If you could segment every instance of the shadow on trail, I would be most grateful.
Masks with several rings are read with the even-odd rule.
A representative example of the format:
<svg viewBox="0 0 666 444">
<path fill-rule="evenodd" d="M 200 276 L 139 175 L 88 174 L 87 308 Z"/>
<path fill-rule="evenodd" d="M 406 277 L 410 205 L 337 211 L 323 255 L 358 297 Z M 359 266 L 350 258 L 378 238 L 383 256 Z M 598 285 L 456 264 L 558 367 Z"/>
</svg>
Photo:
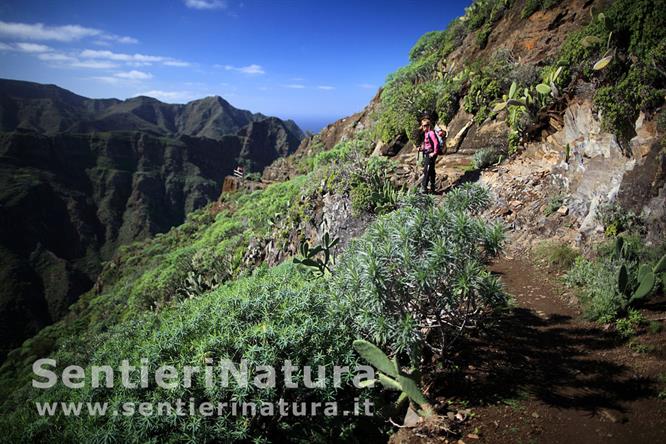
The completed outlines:
<svg viewBox="0 0 666 444">
<path fill-rule="evenodd" d="M 432 385 L 443 390 L 435 396 L 454 397 L 468 400 L 472 406 L 517 399 L 533 398 L 553 407 L 589 411 L 591 415 L 601 408 L 625 411 L 620 403 L 648 397 L 656 393 L 655 382 L 649 379 L 635 377 L 628 367 L 604 359 L 603 351 L 615 348 L 618 344 L 618 337 L 599 328 L 576 322 L 566 315 L 553 315 L 545 318 L 528 309 L 519 307 L 510 311 L 491 327 L 462 343 L 462 350 L 453 360 L 460 365 L 460 372 L 443 376 Z"/>
</svg>

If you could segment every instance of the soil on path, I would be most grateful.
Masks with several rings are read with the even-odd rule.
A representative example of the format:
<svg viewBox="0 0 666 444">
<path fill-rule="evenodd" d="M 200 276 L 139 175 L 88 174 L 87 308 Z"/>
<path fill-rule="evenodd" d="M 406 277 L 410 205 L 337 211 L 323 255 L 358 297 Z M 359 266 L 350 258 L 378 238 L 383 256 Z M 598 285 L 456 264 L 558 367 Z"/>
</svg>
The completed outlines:
<svg viewBox="0 0 666 444">
<path fill-rule="evenodd" d="M 471 418 L 465 421 L 460 440 L 466 443 L 480 442 L 497 443 L 666 443 L 666 400 L 658 397 L 666 388 L 666 332 L 644 333 L 633 339 L 633 345 L 622 339 L 611 329 L 584 320 L 575 304 L 568 303 L 563 296 L 564 291 L 550 271 L 536 268 L 526 259 L 502 258 L 491 267 L 500 277 L 508 293 L 513 297 L 515 306 L 495 324 L 477 336 L 468 340 L 460 353 L 453 359 L 460 367 L 454 374 L 444 373 L 429 384 L 429 397 L 468 407 L 472 413 Z M 436 434 L 424 424 L 423 428 L 403 429 L 393 437 L 392 442 L 458 442 L 450 436 Z M 647 318 L 662 318 L 666 305 L 661 301 L 648 306 L 642 311 Z"/>
</svg>

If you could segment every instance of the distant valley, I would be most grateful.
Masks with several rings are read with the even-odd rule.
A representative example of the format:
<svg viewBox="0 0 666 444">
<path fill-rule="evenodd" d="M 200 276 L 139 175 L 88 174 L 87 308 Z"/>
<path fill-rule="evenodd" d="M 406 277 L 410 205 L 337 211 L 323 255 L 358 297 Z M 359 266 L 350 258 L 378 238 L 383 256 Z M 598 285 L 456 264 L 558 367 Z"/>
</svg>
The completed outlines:
<svg viewBox="0 0 666 444">
<path fill-rule="evenodd" d="M 84 98 L 56 86 L 0 79 L 0 283 L 0 357 L 40 329 L 64 316 L 70 304 L 93 286 L 102 262 L 111 258 L 119 246 L 163 232 L 183 222 L 188 213 L 218 198 L 223 179 L 240 163 L 254 171 L 260 171 L 279 157 L 294 152 L 304 134 L 295 123 L 235 108 L 221 97 L 209 97 L 182 105 L 167 104 L 146 96 L 125 100 Z"/>
</svg>

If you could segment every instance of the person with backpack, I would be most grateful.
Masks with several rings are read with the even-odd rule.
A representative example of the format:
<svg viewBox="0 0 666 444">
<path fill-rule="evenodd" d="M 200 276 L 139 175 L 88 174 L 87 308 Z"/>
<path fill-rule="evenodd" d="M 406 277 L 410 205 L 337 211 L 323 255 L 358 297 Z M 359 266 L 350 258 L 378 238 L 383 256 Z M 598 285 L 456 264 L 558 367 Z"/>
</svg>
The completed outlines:
<svg viewBox="0 0 666 444">
<path fill-rule="evenodd" d="M 442 149 L 440 141 L 437 134 L 432 129 L 430 120 L 426 118 L 421 120 L 421 129 L 424 133 L 424 140 L 419 150 L 423 153 L 423 177 L 421 186 L 421 190 L 424 194 L 428 192 L 428 183 L 430 183 L 431 192 L 435 193 L 435 181 L 436 177 L 435 164 L 438 155 Z"/>
</svg>

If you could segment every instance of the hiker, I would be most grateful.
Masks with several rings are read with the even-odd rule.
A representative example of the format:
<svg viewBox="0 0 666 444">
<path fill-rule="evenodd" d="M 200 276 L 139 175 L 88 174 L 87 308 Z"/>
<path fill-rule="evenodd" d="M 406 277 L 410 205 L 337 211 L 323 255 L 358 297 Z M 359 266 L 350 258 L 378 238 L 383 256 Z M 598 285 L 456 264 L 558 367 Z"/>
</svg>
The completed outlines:
<svg viewBox="0 0 666 444">
<path fill-rule="evenodd" d="M 428 182 L 430 182 L 431 193 L 435 193 L 435 180 L 436 176 L 435 167 L 436 158 L 440 151 L 440 143 L 436 134 L 432 129 L 430 120 L 426 118 L 421 121 L 421 129 L 424 133 L 424 140 L 421 146 L 421 150 L 423 154 L 423 178 L 421 187 L 422 193 L 427 193 L 428 189 Z"/>
</svg>

